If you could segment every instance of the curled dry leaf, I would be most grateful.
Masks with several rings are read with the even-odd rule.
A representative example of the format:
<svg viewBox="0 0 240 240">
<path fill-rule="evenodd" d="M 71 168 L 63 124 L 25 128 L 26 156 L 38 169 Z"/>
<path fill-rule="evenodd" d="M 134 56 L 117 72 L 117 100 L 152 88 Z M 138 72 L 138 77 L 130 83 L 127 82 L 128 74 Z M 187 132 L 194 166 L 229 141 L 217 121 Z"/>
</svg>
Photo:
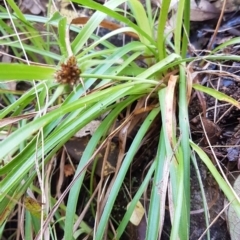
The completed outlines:
<svg viewBox="0 0 240 240">
<path fill-rule="evenodd" d="M 224 12 L 231 12 L 238 11 L 239 9 L 239 2 L 240 4 L 239 0 L 226 0 L 226 6 L 224 10 Z M 221 11 L 224 3 L 224 0 L 210 0 L 210 1 L 215 8 L 219 10 L 219 12 Z"/>
<path fill-rule="evenodd" d="M 197 5 L 195 1 L 196 0 L 191 0 L 191 6 L 190 17 L 191 21 L 203 21 L 216 18 L 219 16 L 219 9 L 218 9 L 212 4 L 209 1 L 205 0 L 201 0 L 199 4 Z M 218 0 L 217 2 L 219 2 Z"/>
<path fill-rule="evenodd" d="M 45 9 L 41 2 L 38 0 L 23 0 L 21 6 L 21 7 L 23 11 L 23 12 L 27 10 L 28 10 L 33 14 L 37 15 L 40 14 L 40 13 L 45 11 Z"/>
<path fill-rule="evenodd" d="M 79 137 L 79 138 L 89 135 L 93 135 L 93 134 L 99 126 L 101 123 L 101 121 L 97 120 L 93 120 L 74 135 L 75 137 Z"/>
<path fill-rule="evenodd" d="M 145 211 L 140 201 L 138 201 L 132 214 L 130 220 L 130 222 L 136 226 L 138 226 L 142 219 L 144 215 Z M 127 205 L 127 209 L 128 209 L 130 204 L 131 204 L 131 202 Z"/>
<path fill-rule="evenodd" d="M 100 24 L 100 26 L 109 30 L 112 31 L 122 28 L 122 26 L 120 25 L 107 20 L 103 20 Z M 74 18 L 71 22 L 71 24 L 85 25 L 88 21 L 91 18 L 87 17 L 76 17 L 78 18 Z M 133 38 L 138 39 L 139 39 L 139 37 L 136 33 L 132 32 L 125 32 L 123 33 Z"/>
<path fill-rule="evenodd" d="M 112 173 L 114 173 L 116 169 L 115 168 L 117 160 L 118 153 L 118 149 L 115 143 L 111 142 L 111 145 L 109 151 L 108 158 L 103 167 L 104 157 L 104 155 L 106 148 L 103 148 L 97 155 L 95 159 L 97 162 L 95 173 L 99 176 L 101 176 L 102 172 L 102 168 L 103 170 L 103 176 L 107 176 Z M 65 144 L 66 149 L 68 153 L 71 157 L 74 160 L 78 162 L 82 155 L 89 141 L 90 137 L 88 136 L 83 136 L 85 137 L 77 138 L 75 137 L 71 139 L 67 142 Z M 91 164 L 88 169 L 91 170 L 93 165 Z"/>
<path fill-rule="evenodd" d="M 210 120 L 204 117 L 202 118 L 202 122 L 204 126 L 207 136 L 209 140 L 210 144 L 215 144 L 218 140 L 220 136 L 221 132 L 221 131 L 220 127 Z M 205 135 L 204 140 L 205 144 L 209 143 L 208 142 L 206 137 Z"/>
<path fill-rule="evenodd" d="M 223 1 L 219 0 L 214 2 L 220 2 L 219 5 L 216 5 L 215 7 L 215 3 L 211 3 L 210 1 L 206 0 L 202 0 L 197 3 L 196 4 L 196 0 L 191 0 L 190 19 L 192 21 L 203 21 L 211 19 L 218 18 L 221 9 L 219 6 L 222 6 Z M 178 0 L 172 0 L 170 4 L 169 11 L 172 10 L 173 10 L 177 11 L 178 5 Z M 162 1 L 163 0 L 155 0 L 154 3 L 158 2 L 157 6 L 161 7 Z"/>
<path fill-rule="evenodd" d="M 175 92 L 175 88 L 178 77 L 179 76 L 171 75 L 169 79 L 167 88 L 165 101 L 166 109 L 166 122 L 167 136 L 169 141 L 172 146 L 174 145 L 172 141 L 172 135 L 176 127 L 175 124 L 176 123 L 175 118 L 173 113 L 175 112 L 175 101 L 176 95 L 174 94 Z"/>
<path fill-rule="evenodd" d="M 72 165 L 70 164 L 66 164 L 64 167 L 64 173 L 65 177 L 72 176 L 73 175 L 75 171 Z"/>
<path fill-rule="evenodd" d="M 226 211 L 225 210 L 227 224 L 228 226 L 229 231 L 231 238 L 231 240 L 239 240 L 240 238 L 240 219 L 237 214 L 234 210 L 231 204 L 230 204 Z M 238 196 L 240 196 L 240 176 L 238 176 L 234 183 L 233 188 L 234 189 Z M 238 199 L 234 200 L 237 201 L 237 200 Z"/>
</svg>

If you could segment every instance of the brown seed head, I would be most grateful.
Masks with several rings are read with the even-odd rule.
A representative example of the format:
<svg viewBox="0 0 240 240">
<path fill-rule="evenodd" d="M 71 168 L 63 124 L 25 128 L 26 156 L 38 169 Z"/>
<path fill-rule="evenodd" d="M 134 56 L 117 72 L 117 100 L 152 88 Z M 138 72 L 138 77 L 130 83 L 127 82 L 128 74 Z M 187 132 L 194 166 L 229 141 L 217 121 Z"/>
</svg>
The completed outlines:
<svg viewBox="0 0 240 240">
<path fill-rule="evenodd" d="M 72 85 L 76 84 L 79 80 L 81 71 L 79 69 L 77 65 L 77 61 L 75 57 L 76 56 L 72 56 L 67 60 L 66 64 L 64 63 L 61 64 L 61 69 L 57 71 L 55 77 L 57 82 L 58 82 L 62 84 L 68 84 Z"/>
</svg>

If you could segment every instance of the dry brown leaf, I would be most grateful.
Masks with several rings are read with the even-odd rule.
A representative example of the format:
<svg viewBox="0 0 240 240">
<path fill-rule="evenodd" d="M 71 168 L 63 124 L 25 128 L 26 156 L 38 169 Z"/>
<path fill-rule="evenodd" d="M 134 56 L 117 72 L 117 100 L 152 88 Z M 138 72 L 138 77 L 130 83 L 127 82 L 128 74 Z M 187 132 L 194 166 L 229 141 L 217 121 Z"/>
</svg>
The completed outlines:
<svg viewBox="0 0 240 240">
<path fill-rule="evenodd" d="M 237 0 L 226 0 L 226 6 L 224 11 L 225 13 L 227 12 L 231 12 L 238 11 L 239 9 L 239 1 Z M 219 12 L 221 11 L 223 6 L 224 0 L 210 0 L 210 1 L 215 8 L 219 10 Z"/>
<path fill-rule="evenodd" d="M 219 16 L 220 11 L 212 4 L 209 1 L 205 0 L 201 0 L 199 4 L 197 5 L 195 1 L 196 0 L 192 0 L 191 3 L 190 20 L 193 21 L 203 21 L 216 18 Z"/>
<path fill-rule="evenodd" d="M 107 20 L 103 20 L 100 24 L 100 26 L 107 29 L 111 31 L 122 28 L 122 26 L 120 25 Z M 90 18 L 88 17 L 77 17 L 79 18 L 74 18 L 71 22 L 71 24 L 75 24 L 84 25 L 87 23 Z M 124 34 L 125 34 L 136 39 L 139 39 L 139 37 L 136 33 L 130 32 L 124 32 Z"/>
<path fill-rule="evenodd" d="M 229 229 L 230 237 L 231 235 L 231 240 L 239 240 L 240 238 L 240 219 L 237 214 L 234 210 L 231 204 L 230 204 L 226 211 L 225 210 L 227 224 Z M 240 196 L 240 176 L 238 176 L 234 183 L 233 188 L 234 189 L 238 196 Z"/>
<path fill-rule="evenodd" d="M 175 121 L 173 112 L 174 114 L 175 110 L 174 112 L 175 100 L 175 96 L 174 91 L 175 93 L 175 87 L 178 77 L 179 76 L 171 75 L 169 79 L 166 93 L 166 97 L 165 101 L 166 107 L 166 122 L 167 136 L 171 145 L 173 146 L 172 137 L 173 132 L 175 127 L 174 124 Z"/>
<path fill-rule="evenodd" d="M 93 135 L 93 134 L 99 126 L 101 123 L 101 121 L 97 120 L 93 120 L 74 135 L 74 136 L 79 138 L 89 135 Z"/>
<path fill-rule="evenodd" d="M 72 176 L 73 175 L 75 171 L 71 164 L 66 164 L 64 167 L 64 171 L 65 177 Z"/>
<path fill-rule="evenodd" d="M 11 56 L 7 54 L 6 54 L 2 56 L 2 62 L 9 63 L 11 62 Z M 12 80 L 11 82 L 13 82 Z M 14 88 L 14 90 L 15 90 L 15 89 Z"/>
<path fill-rule="evenodd" d="M 175 7 L 177 6 L 175 5 L 177 5 L 179 0 L 171 0 L 169 8 L 169 11 Z M 156 6 L 157 5 L 160 9 L 163 1 L 164 0 L 152 0 L 152 4 L 153 2 Z"/>
<path fill-rule="evenodd" d="M 221 131 L 220 127 L 210 120 L 204 117 L 202 118 L 202 122 L 204 126 L 207 136 L 209 140 L 210 144 L 215 144 L 219 139 L 221 132 Z M 208 142 L 206 137 L 205 135 L 204 140 L 205 144 L 209 143 Z"/>
<path fill-rule="evenodd" d="M 24 119 L 28 119 L 33 117 L 37 114 L 35 113 L 29 113 L 31 114 L 27 114 L 14 117 L 5 118 L 0 120 L 0 127 L 2 127 L 6 126 L 10 124 L 12 124 Z"/>
<path fill-rule="evenodd" d="M 130 218 L 130 222 L 136 226 L 138 226 L 142 219 L 144 215 L 145 211 L 140 201 L 138 201 L 132 214 Z M 130 207 L 128 206 L 132 203 L 130 202 L 127 206 L 128 209 Z"/>
<path fill-rule="evenodd" d="M 210 3 L 210 1 L 206 0 L 201 0 L 197 5 L 195 0 L 191 0 L 190 19 L 192 21 L 203 21 L 211 19 L 218 18 L 221 8 L 218 6 L 213 5 L 215 4 Z M 178 5 L 178 0 L 172 0 L 170 4 L 169 11 L 172 10 L 173 10 L 177 11 Z M 157 6 L 161 7 L 161 4 L 162 0 L 155 0 L 154 3 L 158 2 Z M 223 1 L 215 1 L 217 2 L 221 2 L 221 5 Z"/>
<path fill-rule="evenodd" d="M 192 92 L 192 85 L 194 81 L 194 79 L 193 75 L 194 71 L 191 64 L 189 64 L 187 68 L 187 102 L 189 103 L 191 98 Z"/>
<path fill-rule="evenodd" d="M 38 0 L 23 0 L 21 6 L 22 10 L 23 8 L 23 13 L 26 9 L 28 10 L 33 14 L 37 15 L 40 14 L 40 13 L 45 11 L 45 9 L 41 2 Z"/>
</svg>

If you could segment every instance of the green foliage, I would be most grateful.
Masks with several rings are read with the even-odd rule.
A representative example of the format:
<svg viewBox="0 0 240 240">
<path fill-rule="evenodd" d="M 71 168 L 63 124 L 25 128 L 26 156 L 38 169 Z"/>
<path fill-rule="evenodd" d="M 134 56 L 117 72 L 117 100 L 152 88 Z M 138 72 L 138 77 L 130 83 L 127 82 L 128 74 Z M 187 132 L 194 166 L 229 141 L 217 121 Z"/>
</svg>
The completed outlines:
<svg viewBox="0 0 240 240">
<path fill-rule="evenodd" d="M 73 2 L 97 10 L 82 28 L 75 26 L 68 26 L 66 18 L 57 13 L 50 18 L 23 14 L 13 1 L 8 0 L 8 5 L 12 11 L 11 15 L 2 6 L 0 16 L 1 32 L 0 45 L 9 47 L 16 58 L 14 63 L 0 63 L 0 77 L 3 109 L 0 110 L 1 135 L 3 139 L 0 143 L 0 159 L 3 163 L 0 169 L 0 237 L 4 229 L 5 223 L 9 220 L 11 213 L 27 191 L 37 192 L 42 197 L 47 195 L 48 207 L 41 212 L 41 219 L 31 221 L 32 217 L 30 213 L 26 212 L 25 236 L 30 239 L 32 233 L 37 235 L 36 240 L 49 225 L 49 233 L 52 239 L 57 239 L 55 226 L 56 222 L 64 232 L 64 239 L 72 239 L 84 234 L 94 234 L 95 239 L 102 240 L 108 225 L 117 196 L 124 183 L 125 176 L 141 143 L 155 120 L 160 127 L 157 154 L 131 202 L 130 206 L 118 224 L 115 239 L 121 239 L 136 204 L 153 178 L 146 234 L 148 240 L 160 238 L 162 232 L 165 212 L 166 195 L 168 187 L 170 196 L 169 203 L 173 209 L 171 239 L 189 239 L 190 211 L 190 145 L 201 157 L 219 183 L 223 185 L 223 181 L 218 175 L 214 166 L 210 165 L 209 161 L 199 148 L 189 141 L 189 132 L 187 90 L 186 63 L 195 59 L 186 59 L 186 54 L 188 42 L 190 1 L 181 0 L 177 13 L 177 23 L 174 30 L 174 39 L 173 52 L 168 51 L 164 33 L 170 1 L 164 1 L 157 22 L 157 31 L 153 32 L 155 19 L 151 11 L 150 0 L 146 2 L 147 12 L 138 0 L 130 0 L 129 4 L 135 23 L 115 9 L 127 0 L 111 0 L 103 5 L 91 0 L 74 0 Z M 92 160 L 95 150 L 110 134 L 111 127 L 124 110 L 131 109 L 132 103 L 144 101 L 143 107 L 147 113 L 128 150 L 109 190 L 109 198 L 102 211 L 95 229 L 91 229 L 85 222 L 78 223 L 76 209 L 86 176 L 86 169 Z M 101 118 L 102 114 L 106 116 L 88 143 L 78 164 L 73 180 L 58 200 L 53 197 L 50 190 L 44 193 L 42 183 L 51 188 L 45 171 L 64 144 L 81 129 L 93 120 Z M 76 86 L 69 86 L 54 81 L 62 63 L 67 61 L 72 54 L 76 57 L 81 79 Z M 96 36 L 95 31 L 107 15 L 127 26 L 110 32 L 102 37 Z M 132 30 L 139 38 L 121 47 L 114 46 L 108 38 Z M 13 92 L 6 90 L 6 81 L 28 81 L 32 88 L 17 95 Z M 195 84 L 193 88 L 211 95 L 218 99 L 239 106 L 236 101 L 216 91 Z M 230 57 L 214 55 L 219 48 L 201 59 L 223 60 Z M 223 190 L 231 202 L 234 194 L 224 185 Z M 42 32 L 36 28 L 36 23 L 45 24 L 47 31 Z M 11 20 L 16 28 L 10 28 L 4 20 Z M 235 210 L 239 213 L 239 203 L 234 203 Z M 178 116 L 176 116 L 175 101 L 179 107 Z M 76 34 L 69 39 L 68 30 Z M 19 117 L 14 125 L 10 123 L 14 118 Z M 69 193 L 68 200 L 64 204 L 63 199 Z M 176 97 L 175 88 L 179 90 L 179 98 Z M 139 65 L 138 60 L 143 57 L 143 64 Z M 108 237 L 114 234 L 109 228 Z M 181 132 L 180 137 L 177 133 L 178 128 Z M 51 220 L 54 215 L 55 223 Z M 239 60 L 239 56 L 233 57 Z"/>
</svg>

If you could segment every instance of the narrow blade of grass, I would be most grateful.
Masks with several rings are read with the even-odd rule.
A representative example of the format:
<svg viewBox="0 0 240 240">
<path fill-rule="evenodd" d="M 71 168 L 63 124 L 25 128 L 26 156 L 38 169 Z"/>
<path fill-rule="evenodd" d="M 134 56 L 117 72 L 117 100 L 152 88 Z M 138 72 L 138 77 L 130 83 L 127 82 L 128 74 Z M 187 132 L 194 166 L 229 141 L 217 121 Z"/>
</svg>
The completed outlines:
<svg viewBox="0 0 240 240">
<path fill-rule="evenodd" d="M 211 88 L 203 86 L 199 84 L 193 84 L 193 88 L 197 90 L 201 91 L 208 94 L 213 97 L 221 101 L 224 101 L 229 103 L 237 107 L 238 108 L 240 108 L 240 103 L 236 100 L 229 96 L 223 93 Z"/>
<path fill-rule="evenodd" d="M 234 191 L 232 187 L 229 187 L 229 186 L 223 178 L 215 167 L 212 162 L 207 155 L 201 148 L 191 141 L 190 140 L 190 144 L 192 148 L 199 156 L 201 160 L 202 160 L 209 170 L 221 189 L 224 193 L 227 198 L 232 205 L 233 208 L 239 217 L 240 217 L 240 201 L 238 196 L 237 198 L 237 194 Z"/>
</svg>

